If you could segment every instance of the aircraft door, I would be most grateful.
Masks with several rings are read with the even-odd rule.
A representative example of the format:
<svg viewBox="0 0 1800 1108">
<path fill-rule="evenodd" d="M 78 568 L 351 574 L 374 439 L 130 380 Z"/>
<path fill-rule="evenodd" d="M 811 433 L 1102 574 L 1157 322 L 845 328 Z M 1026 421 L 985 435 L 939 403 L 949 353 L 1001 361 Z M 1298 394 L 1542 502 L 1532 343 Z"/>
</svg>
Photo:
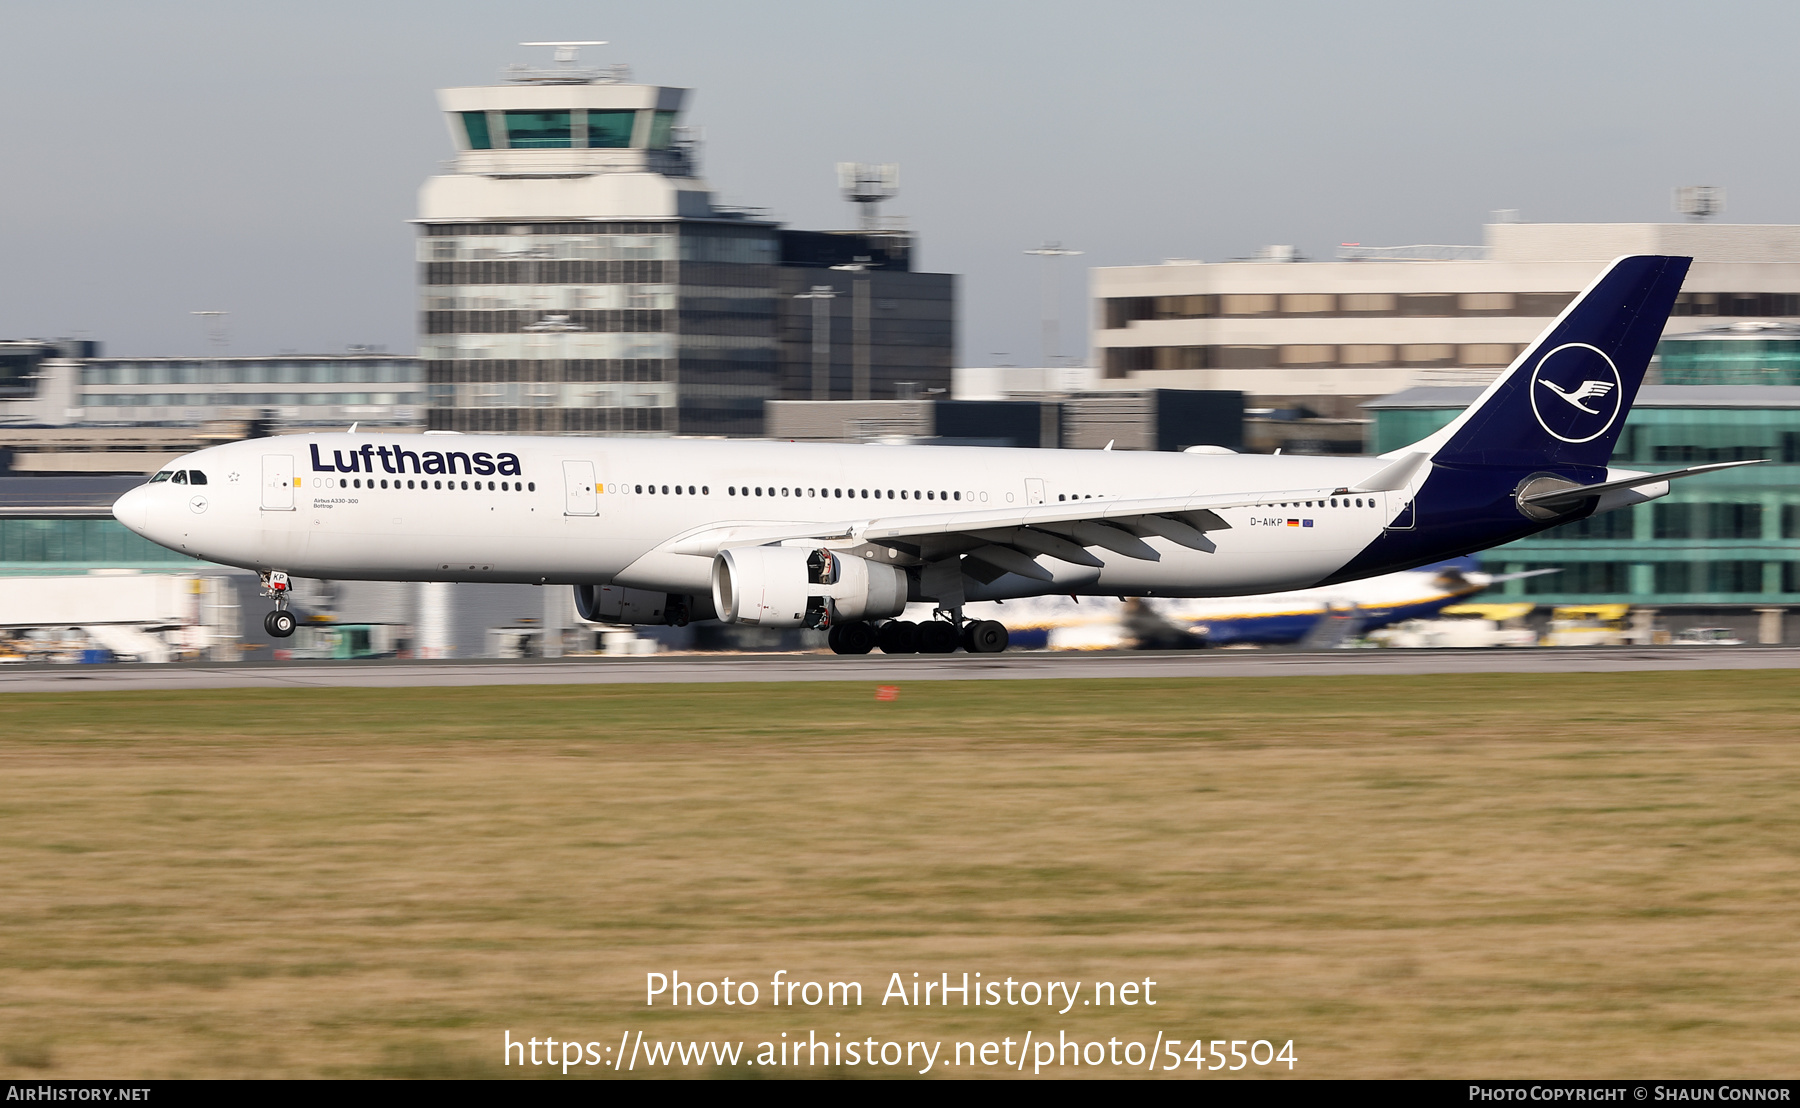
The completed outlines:
<svg viewBox="0 0 1800 1108">
<path fill-rule="evenodd" d="M 1029 478 L 1025 480 L 1027 505 L 1041 505 L 1046 502 L 1045 483 L 1043 479 Z"/>
<path fill-rule="evenodd" d="M 1415 513 L 1413 493 L 1409 488 L 1385 493 L 1385 511 L 1388 521 L 1385 528 L 1390 531 L 1409 531 L 1415 528 Z"/>
<path fill-rule="evenodd" d="M 568 459 L 562 462 L 565 479 L 565 515 L 578 516 L 593 516 L 597 514 L 597 491 L 595 481 L 595 467 L 593 461 Z"/>
<path fill-rule="evenodd" d="M 294 458 L 290 455 L 263 455 L 262 460 L 261 509 L 273 511 L 295 511 L 294 490 L 297 482 L 294 476 Z"/>
</svg>

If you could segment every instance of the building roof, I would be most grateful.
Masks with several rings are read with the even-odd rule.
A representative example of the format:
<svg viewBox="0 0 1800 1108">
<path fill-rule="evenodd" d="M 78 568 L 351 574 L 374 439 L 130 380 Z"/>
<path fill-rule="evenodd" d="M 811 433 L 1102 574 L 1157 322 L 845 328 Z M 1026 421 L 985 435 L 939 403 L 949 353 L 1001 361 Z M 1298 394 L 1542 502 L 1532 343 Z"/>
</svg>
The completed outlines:
<svg viewBox="0 0 1800 1108">
<path fill-rule="evenodd" d="M 1790 339 L 1800 338 L 1800 324 L 1789 322 L 1740 321 L 1733 323 L 1686 332 L 1667 335 L 1663 341 L 1737 340 Z"/>
<path fill-rule="evenodd" d="M 1800 386 L 1677 385 L 1673 386 L 1646 386 L 1640 389 L 1635 406 L 1642 408 L 1734 409 L 1781 409 L 1800 408 Z M 1484 390 L 1473 386 L 1419 386 L 1364 402 L 1361 407 L 1376 410 L 1421 409 L 1463 409 L 1474 403 Z"/>
</svg>

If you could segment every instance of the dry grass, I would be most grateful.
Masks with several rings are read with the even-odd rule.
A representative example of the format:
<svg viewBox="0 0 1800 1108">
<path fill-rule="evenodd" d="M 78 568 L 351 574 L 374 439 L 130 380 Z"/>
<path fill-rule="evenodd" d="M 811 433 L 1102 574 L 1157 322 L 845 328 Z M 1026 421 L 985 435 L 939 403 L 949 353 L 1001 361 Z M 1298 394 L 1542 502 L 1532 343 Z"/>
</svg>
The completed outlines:
<svg viewBox="0 0 1800 1108">
<path fill-rule="evenodd" d="M 620 1034 L 777 1040 L 780 1033 L 950 1039 L 1067 1031 L 1074 1037 L 1292 1038 L 1305 1076 L 1791 1075 L 1800 1016 L 1800 755 L 1790 674 L 1750 673 L 914 684 L 888 705 L 861 684 L 4 696 L 0 706 L 0 1073 L 11 1077 L 502 1075 L 500 1034 L 616 1042 Z M 889 972 L 1158 981 L 1154 1010 L 898 1009 L 875 1004 Z M 644 1009 L 645 972 L 763 982 L 758 1011 Z M 870 1000 L 860 1011 L 772 1011 L 765 982 L 776 968 L 798 978 L 860 979 Z"/>
</svg>

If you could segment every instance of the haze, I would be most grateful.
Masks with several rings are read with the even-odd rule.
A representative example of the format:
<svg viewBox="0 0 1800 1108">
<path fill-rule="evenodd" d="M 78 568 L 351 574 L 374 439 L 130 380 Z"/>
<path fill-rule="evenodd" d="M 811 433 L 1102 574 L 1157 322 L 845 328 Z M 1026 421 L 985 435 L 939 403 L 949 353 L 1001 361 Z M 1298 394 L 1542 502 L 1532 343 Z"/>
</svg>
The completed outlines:
<svg viewBox="0 0 1800 1108">
<path fill-rule="evenodd" d="M 515 43 L 540 38 L 606 38 L 584 61 L 629 63 L 640 80 L 695 88 L 688 122 L 705 129 L 701 169 L 726 202 L 766 207 L 798 228 L 849 227 L 854 215 L 835 193 L 835 161 L 898 161 L 903 190 L 888 212 L 906 216 L 920 239 L 920 266 L 963 275 L 959 364 L 1038 362 L 1041 263 L 1022 252 L 1052 238 L 1087 253 L 1061 262 L 1065 353 L 1082 354 L 1084 268 L 1183 257 L 1223 260 L 1277 242 L 1328 258 L 1337 243 L 1477 242 L 1490 209 L 1517 208 L 1531 221 L 1664 221 L 1675 184 L 1725 185 L 1730 222 L 1800 222 L 1795 151 L 1784 130 L 1800 9 L 1783 4 L 1071 3 L 664 3 L 629 6 L 533 0 L 501 4 L 318 0 L 298 8 L 211 2 L 8 4 L 0 11 L 0 82 L 8 141 L 0 194 L 0 337 L 92 336 L 115 355 L 182 355 L 209 349 L 197 308 L 228 311 L 230 353 L 333 352 L 355 343 L 415 348 L 411 218 L 417 186 L 452 152 L 432 90 L 495 81 L 503 64 L 547 56 Z"/>
</svg>

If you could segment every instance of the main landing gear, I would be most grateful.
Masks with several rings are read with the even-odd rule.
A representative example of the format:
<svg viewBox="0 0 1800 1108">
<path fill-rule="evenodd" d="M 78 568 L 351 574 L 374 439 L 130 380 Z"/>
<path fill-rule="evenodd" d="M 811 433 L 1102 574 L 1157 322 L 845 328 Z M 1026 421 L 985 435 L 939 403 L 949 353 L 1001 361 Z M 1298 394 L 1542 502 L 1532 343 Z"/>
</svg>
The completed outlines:
<svg viewBox="0 0 1800 1108">
<path fill-rule="evenodd" d="M 885 654 L 951 654 L 960 646 L 968 653 L 997 653 L 1005 650 L 1009 641 L 1007 629 L 1000 622 L 979 620 L 959 621 L 933 619 L 920 623 L 903 620 L 888 620 L 877 626 L 864 621 L 841 623 L 830 628 L 828 640 L 833 651 L 839 654 L 866 654 L 877 647 Z"/>
<path fill-rule="evenodd" d="M 260 575 L 263 596 L 272 597 L 276 606 L 274 611 L 267 614 L 264 621 L 265 630 L 273 638 L 285 638 L 292 636 L 297 626 L 297 621 L 291 612 L 287 610 L 287 596 L 291 586 L 289 575 L 282 571 L 267 571 Z"/>
</svg>

